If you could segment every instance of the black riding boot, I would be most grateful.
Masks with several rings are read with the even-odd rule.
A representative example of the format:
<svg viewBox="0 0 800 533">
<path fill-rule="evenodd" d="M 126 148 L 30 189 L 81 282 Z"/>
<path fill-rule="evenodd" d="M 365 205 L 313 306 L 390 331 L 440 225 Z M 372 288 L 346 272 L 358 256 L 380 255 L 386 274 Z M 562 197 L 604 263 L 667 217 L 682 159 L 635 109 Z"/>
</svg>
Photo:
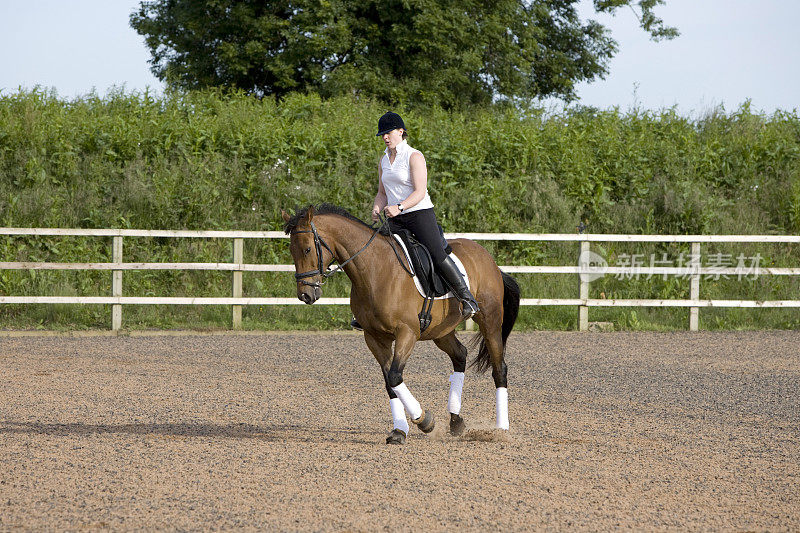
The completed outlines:
<svg viewBox="0 0 800 533">
<path fill-rule="evenodd" d="M 478 305 L 468 288 L 458 268 L 452 258 L 448 256 L 437 267 L 439 271 L 455 295 L 462 305 L 462 318 L 467 319 L 471 317 L 480 310 Z"/>
<path fill-rule="evenodd" d="M 351 319 L 350 326 L 354 329 L 359 331 L 363 331 L 363 327 L 358 323 L 357 319 L 353 316 L 352 321 Z"/>
</svg>

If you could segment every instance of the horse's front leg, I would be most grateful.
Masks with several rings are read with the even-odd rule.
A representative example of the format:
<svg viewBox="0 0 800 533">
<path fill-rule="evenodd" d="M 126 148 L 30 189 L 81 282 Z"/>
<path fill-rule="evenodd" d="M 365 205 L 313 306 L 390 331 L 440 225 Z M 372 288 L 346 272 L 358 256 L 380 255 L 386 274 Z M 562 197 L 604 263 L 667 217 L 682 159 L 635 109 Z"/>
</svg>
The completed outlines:
<svg viewBox="0 0 800 533">
<path fill-rule="evenodd" d="M 390 388 L 400 400 L 411 417 L 414 424 L 418 425 L 423 432 L 428 433 L 434 429 L 435 423 L 433 414 L 424 410 L 405 384 L 403 380 L 403 370 L 413 347 L 417 339 L 415 334 L 408 326 L 403 324 L 396 329 L 394 355 L 389 369 L 387 382 Z"/>
<path fill-rule="evenodd" d="M 387 392 L 390 399 L 390 408 L 393 424 L 393 428 L 386 440 L 386 444 L 404 444 L 405 440 L 410 428 L 405 413 L 404 406 L 390 386 L 388 378 L 389 371 L 392 360 L 392 343 L 391 338 L 377 338 L 365 330 L 364 335 L 366 343 L 381 367 Z"/>
</svg>

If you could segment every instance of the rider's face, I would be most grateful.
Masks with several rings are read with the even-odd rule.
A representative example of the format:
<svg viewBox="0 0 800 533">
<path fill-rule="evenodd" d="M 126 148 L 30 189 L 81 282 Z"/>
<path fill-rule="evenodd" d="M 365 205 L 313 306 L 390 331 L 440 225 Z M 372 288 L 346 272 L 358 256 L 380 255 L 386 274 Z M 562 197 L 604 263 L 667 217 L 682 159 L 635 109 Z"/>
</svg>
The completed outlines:
<svg viewBox="0 0 800 533">
<path fill-rule="evenodd" d="M 385 144 L 389 149 L 394 150 L 399 143 L 403 140 L 402 136 L 404 131 L 402 128 L 398 128 L 384 134 L 383 134 L 382 138 Z"/>
</svg>

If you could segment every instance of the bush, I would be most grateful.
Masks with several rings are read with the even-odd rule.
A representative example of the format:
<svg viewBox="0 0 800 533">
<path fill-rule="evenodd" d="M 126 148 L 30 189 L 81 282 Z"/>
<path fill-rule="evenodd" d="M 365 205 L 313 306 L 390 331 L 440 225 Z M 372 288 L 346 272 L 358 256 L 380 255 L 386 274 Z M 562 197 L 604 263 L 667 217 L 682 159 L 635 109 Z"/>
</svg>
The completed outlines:
<svg viewBox="0 0 800 533">
<path fill-rule="evenodd" d="M 314 94 L 292 94 L 281 100 L 214 91 L 159 96 L 121 91 L 64 101 L 48 91 L 36 90 L 0 95 L 0 225 L 34 227 L 280 230 L 280 210 L 325 201 L 335 203 L 366 219 L 376 190 L 376 165 L 383 146 L 374 136 L 377 118 L 386 110 L 381 104 L 356 98 L 321 99 Z M 800 121 L 795 113 L 756 114 L 746 104 L 730 114 L 718 109 L 696 120 L 677 115 L 673 109 L 651 112 L 577 108 L 550 115 L 536 108 L 522 112 L 504 106 L 449 113 L 437 108 L 398 109 L 409 127 L 410 143 L 424 152 L 429 168 L 429 189 L 445 231 L 572 233 L 581 221 L 593 233 L 795 233 L 800 231 Z M 108 261 L 111 243 L 103 239 L 39 239 L 0 237 L 1 260 Z M 0 294 L 50 294 L 57 290 L 90 295 L 110 292 L 110 274 L 0 272 Z M 148 261 L 230 261 L 230 243 L 143 239 L 126 242 L 125 259 Z M 190 287 L 206 293 L 229 293 L 229 276 L 221 273 L 125 273 L 125 294 L 171 295 Z M 575 246 L 548 247 L 541 243 L 489 244 L 501 264 L 541 261 L 571 265 L 577 254 Z M 285 276 L 245 275 L 245 290 L 293 296 L 293 284 Z M 246 261 L 290 262 L 284 242 L 248 243 Z M 306 318 L 322 311 L 273 312 L 265 321 L 301 318 L 322 327 L 344 327 L 346 311 L 319 319 Z M 34 324 L 25 307 L 0 307 L 0 319 L 5 327 Z M 769 258 L 798 267 L 797 254 L 789 246 L 773 250 Z M 540 294 L 551 286 L 534 278 L 525 281 L 526 294 Z M 562 323 L 561 318 L 545 318 L 547 310 L 536 310 L 529 325 Z M 75 325 L 97 323 L 97 309 L 88 314 L 74 312 Z M 141 313 L 144 326 L 157 313 L 126 308 L 126 322 Z M 201 320 L 198 312 L 184 308 L 175 314 L 182 321 Z M 562 277 L 565 293 L 572 293 L 576 281 Z M 339 295 L 347 296 L 348 283 L 339 283 Z M 564 310 L 553 310 L 552 317 L 562 317 Z M 52 317 L 70 316 L 61 310 Z"/>
</svg>

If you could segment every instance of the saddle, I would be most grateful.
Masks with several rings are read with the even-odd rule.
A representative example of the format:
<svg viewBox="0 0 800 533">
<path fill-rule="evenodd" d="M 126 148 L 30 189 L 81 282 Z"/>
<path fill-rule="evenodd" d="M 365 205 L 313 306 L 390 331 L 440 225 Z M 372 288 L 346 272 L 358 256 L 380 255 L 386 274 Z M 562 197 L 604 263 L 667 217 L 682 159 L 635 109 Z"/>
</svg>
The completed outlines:
<svg viewBox="0 0 800 533">
<path fill-rule="evenodd" d="M 410 231 L 405 229 L 399 229 L 396 233 L 405 244 L 411 264 L 413 272 L 418 278 L 424 298 L 422 310 L 419 314 L 421 333 L 429 326 L 431 321 L 431 309 L 434 298 L 443 296 L 452 290 L 434 267 L 432 258 L 428 249 L 414 237 Z M 444 250 L 448 255 L 452 253 L 449 243 Z M 439 230 L 443 237 L 443 231 L 440 225 Z"/>
</svg>

